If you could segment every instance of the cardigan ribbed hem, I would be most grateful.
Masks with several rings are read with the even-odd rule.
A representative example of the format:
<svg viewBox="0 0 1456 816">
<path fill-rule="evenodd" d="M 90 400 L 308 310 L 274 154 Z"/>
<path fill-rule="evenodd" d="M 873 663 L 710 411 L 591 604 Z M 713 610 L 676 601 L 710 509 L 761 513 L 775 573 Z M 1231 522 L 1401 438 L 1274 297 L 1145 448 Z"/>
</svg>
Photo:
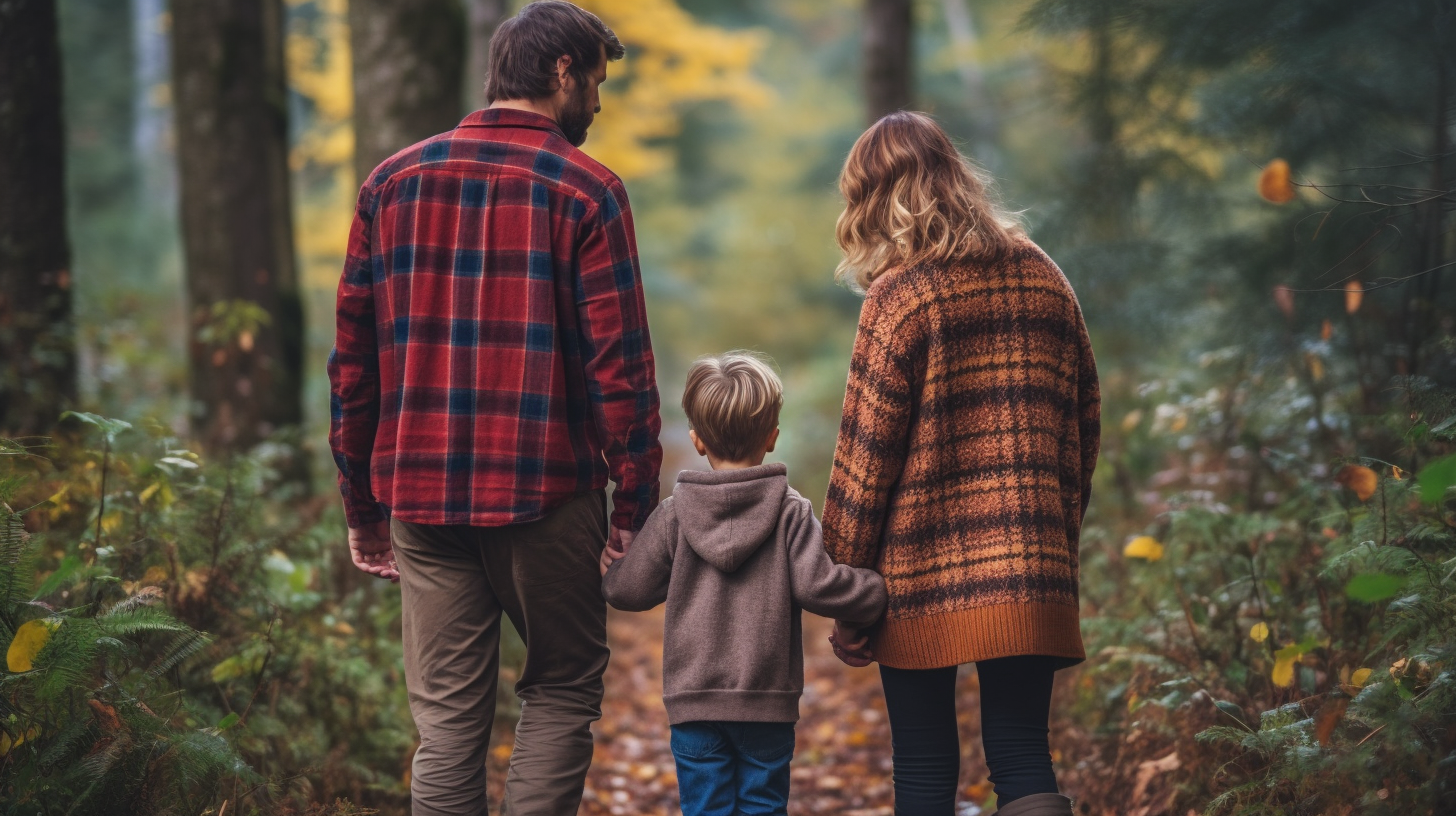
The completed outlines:
<svg viewBox="0 0 1456 816">
<path fill-rule="evenodd" d="M 1077 606 L 1047 603 L 1022 603 L 988 606 L 906 619 L 886 619 L 871 637 L 871 649 L 877 661 L 895 669 L 930 669 L 1017 655 L 1041 655 L 1066 659 L 1065 665 L 1070 666 L 1085 660 Z"/>
<path fill-rule="evenodd" d="M 796 722 L 799 718 L 799 699 L 802 692 L 795 690 L 741 690 L 718 689 L 687 691 L 664 695 L 664 705 L 671 725 L 697 721 Z"/>
</svg>

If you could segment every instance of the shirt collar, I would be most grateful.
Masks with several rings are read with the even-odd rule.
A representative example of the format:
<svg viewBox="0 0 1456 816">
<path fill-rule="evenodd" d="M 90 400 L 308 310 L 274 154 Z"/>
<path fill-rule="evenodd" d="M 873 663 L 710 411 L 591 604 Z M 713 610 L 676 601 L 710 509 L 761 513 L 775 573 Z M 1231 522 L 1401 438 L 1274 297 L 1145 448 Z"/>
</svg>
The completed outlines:
<svg viewBox="0 0 1456 816">
<path fill-rule="evenodd" d="M 488 108 L 475 111 L 462 120 L 459 127 L 520 127 L 551 131 L 564 137 L 564 133 L 556 122 L 549 117 L 532 112 L 508 108 Z"/>
</svg>

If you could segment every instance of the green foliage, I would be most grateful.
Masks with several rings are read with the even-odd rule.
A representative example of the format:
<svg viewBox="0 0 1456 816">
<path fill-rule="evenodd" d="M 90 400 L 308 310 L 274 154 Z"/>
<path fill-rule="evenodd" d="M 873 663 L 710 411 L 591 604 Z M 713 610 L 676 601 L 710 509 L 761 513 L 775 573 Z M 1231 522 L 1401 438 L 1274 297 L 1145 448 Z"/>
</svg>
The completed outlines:
<svg viewBox="0 0 1456 816">
<path fill-rule="evenodd" d="M 4 566 L 0 570 L 0 637 L 7 646 L 22 623 L 45 619 L 51 628 L 33 670 L 2 675 L 0 734 L 25 738 L 0 763 L 0 801 L 30 808 L 41 798 L 59 813 L 200 813 L 229 801 L 228 813 L 303 813 L 313 803 L 343 797 L 401 807 L 408 797 L 401 779 L 414 738 L 404 695 L 399 645 L 397 596 L 353 578 L 333 502 L 303 502 L 257 457 L 214 464 L 191 452 L 157 423 L 129 424 L 89 414 L 72 417 L 99 447 L 60 437 L 44 458 L 9 446 L 0 461 L 0 483 L 11 485 L 8 505 L 30 509 L 4 515 Z M 344 802 L 316 813 L 364 812 Z"/>
<path fill-rule="evenodd" d="M 253 775 L 216 729 L 197 728 L 177 692 L 177 668 L 208 645 L 208 638 L 159 607 L 160 593 L 149 587 L 128 594 L 114 577 L 101 570 L 90 574 L 95 590 L 71 606 L 54 606 L 54 586 L 46 582 L 37 589 L 33 566 L 40 540 L 27 534 L 8 502 L 0 507 L 0 642 L 7 644 L 7 664 L 0 672 L 0 803 L 0 813 L 27 814 L 198 813 L 211 802 L 224 778 L 253 782 Z"/>
</svg>

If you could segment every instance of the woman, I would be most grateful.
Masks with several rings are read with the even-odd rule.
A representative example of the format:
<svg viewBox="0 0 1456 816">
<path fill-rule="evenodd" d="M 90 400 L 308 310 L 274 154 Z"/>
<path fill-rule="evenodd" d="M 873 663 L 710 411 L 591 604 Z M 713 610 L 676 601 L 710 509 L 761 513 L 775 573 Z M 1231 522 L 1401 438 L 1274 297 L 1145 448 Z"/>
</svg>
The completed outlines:
<svg viewBox="0 0 1456 816">
<path fill-rule="evenodd" d="M 1078 619 L 1078 539 L 1099 445 L 1099 394 L 1094 360 L 1076 297 L 1059 269 L 992 200 L 987 181 L 956 149 L 935 122 L 923 114 L 898 111 L 878 121 L 854 144 L 839 182 L 846 204 L 836 232 L 844 256 L 837 275 L 865 293 L 823 522 L 825 545 L 836 561 L 880 571 L 888 582 L 889 608 L 884 621 L 866 633 L 835 626 L 835 653 L 852 666 L 879 660 L 892 733 L 896 814 L 952 815 L 960 765 L 954 694 L 957 665 L 975 661 L 980 681 L 982 738 L 1001 816 L 1071 815 L 1071 800 L 1059 795 L 1048 749 L 1047 728 L 1054 671 L 1085 659 Z"/>
</svg>

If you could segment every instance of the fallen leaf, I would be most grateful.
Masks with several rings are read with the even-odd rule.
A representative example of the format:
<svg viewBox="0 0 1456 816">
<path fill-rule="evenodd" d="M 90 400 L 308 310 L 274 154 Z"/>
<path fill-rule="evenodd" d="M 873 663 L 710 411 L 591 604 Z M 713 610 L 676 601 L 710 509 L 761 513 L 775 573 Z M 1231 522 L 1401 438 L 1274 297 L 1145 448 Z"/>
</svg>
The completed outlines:
<svg viewBox="0 0 1456 816">
<path fill-rule="evenodd" d="M 1261 197 L 1273 203 L 1280 204 L 1287 203 L 1295 198 L 1295 191 L 1291 181 L 1291 171 L 1288 162 L 1280 157 L 1271 161 L 1261 172 L 1258 182 L 1258 191 Z"/>
<path fill-rule="evenodd" d="M 1345 465 L 1336 473 L 1335 481 L 1353 491 L 1361 501 L 1366 501 L 1375 493 L 1378 483 L 1377 474 L 1371 468 L 1358 465 Z"/>
<path fill-rule="evenodd" d="M 40 731 L 39 727 L 32 727 L 23 733 L 18 735 L 13 739 L 8 735 L 4 733 L 0 733 L 0 756 L 5 756 L 12 750 L 28 740 L 32 740 L 39 735 Z"/>
<path fill-rule="evenodd" d="M 1130 558 L 1140 558 L 1152 562 L 1160 560 L 1164 554 L 1164 546 L 1153 537 L 1144 535 L 1136 537 L 1129 541 L 1124 548 L 1123 555 Z"/>
<path fill-rule="evenodd" d="M 1371 668 L 1360 668 L 1353 672 L 1350 677 L 1350 684 L 1358 688 L 1363 688 L 1368 682 L 1370 677 L 1373 672 Z"/>
<path fill-rule="evenodd" d="M 1137 804 L 1142 802 L 1152 781 L 1162 775 L 1178 770 L 1182 765 L 1176 750 L 1162 757 L 1144 762 L 1139 764 L 1133 791 L 1129 801 Z"/>
<path fill-rule="evenodd" d="M 17 673 L 33 670 L 33 662 L 49 640 L 53 631 L 60 624 L 48 619 L 37 619 L 22 624 L 17 630 L 7 651 L 7 666 L 9 671 Z"/>
<path fill-rule="evenodd" d="M 1322 746 L 1328 745 L 1334 730 L 1343 717 L 1349 703 L 1349 698 L 1341 694 L 1336 694 L 1321 707 L 1315 716 L 1315 731 L 1318 743 Z"/>
<path fill-rule="evenodd" d="M 1294 678 L 1294 664 L 1302 655 L 1302 651 L 1298 645 L 1292 644 L 1275 651 L 1275 664 L 1271 673 L 1271 678 L 1275 685 L 1284 688 L 1291 686 Z"/>
<path fill-rule="evenodd" d="M 91 699 L 87 701 L 103 731 L 108 732 L 115 732 L 121 728 L 121 723 L 114 707 L 107 705 L 96 699 Z"/>
</svg>

